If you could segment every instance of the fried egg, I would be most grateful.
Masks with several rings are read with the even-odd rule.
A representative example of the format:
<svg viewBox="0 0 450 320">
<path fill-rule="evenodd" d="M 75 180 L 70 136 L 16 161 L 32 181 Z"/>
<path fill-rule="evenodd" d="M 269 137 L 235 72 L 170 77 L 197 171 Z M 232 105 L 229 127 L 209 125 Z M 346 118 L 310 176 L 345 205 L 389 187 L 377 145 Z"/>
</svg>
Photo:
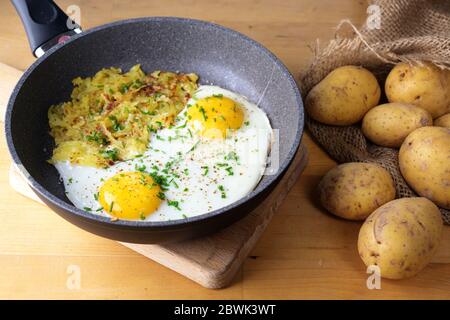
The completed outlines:
<svg viewBox="0 0 450 320">
<path fill-rule="evenodd" d="M 241 199 L 250 193 L 257 185 L 265 171 L 271 144 L 272 130 L 269 120 L 263 110 L 240 95 L 216 86 L 205 86 L 200 86 L 177 117 L 173 126 L 161 129 L 151 128 L 151 137 L 147 151 L 133 159 L 117 163 L 105 169 L 85 166 L 74 165 L 67 161 L 61 161 L 54 164 L 62 179 L 68 199 L 78 208 L 100 215 L 118 219 L 153 221 L 168 221 L 201 215 L 226 206 Z"/>
</svg>

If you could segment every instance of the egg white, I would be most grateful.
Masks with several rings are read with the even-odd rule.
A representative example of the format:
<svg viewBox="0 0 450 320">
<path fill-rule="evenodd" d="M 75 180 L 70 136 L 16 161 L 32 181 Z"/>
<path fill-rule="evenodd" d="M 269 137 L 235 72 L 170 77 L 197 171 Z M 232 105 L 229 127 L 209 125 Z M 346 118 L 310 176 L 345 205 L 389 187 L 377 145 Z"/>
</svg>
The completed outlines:
<svg viewBox="0 0 450 320">
<path fill-rule="evenodd" d="M 203 214 L 226 206 L 248 195 L 257 185 L 265 171 L 272 135 L 272 130 L 269 120 L 263 110 L 240 95 L 216 86 L 201 86 L 178 116 L 175 125 L 152 134 L 148 149 L 143 155 L 137 158 L 116 164 L 106 169 L 75 165 L 71 165 L 68 161 L 54 163 L 64 184 L 67 197 L 77 207 L 104 216 L 109 216 L 101 207 L 95 197 L 103 182 L 120 172 L 144 170 L 152 172 L 156 166 L 160 174 L 170 164 L 168 181 L 172 180 L 165 192 L 167 200 L 178 201 L 179 209 L 174 206 L 169 206 L 167 201 L 163 201 L 157 211 L 147 216 L 146 221 L 163 221 L 181 219 Z M 189 105 L 194 105 L 196 100 L 206 98 L 215 95 L 222 95 L 231 99 L 240 104 L 244 112 L 244 125 L 230 134 L 224 139 L 202 139 L 195 130 L 195 126 L 186 119 L 186 111 Z"/>
</svg>

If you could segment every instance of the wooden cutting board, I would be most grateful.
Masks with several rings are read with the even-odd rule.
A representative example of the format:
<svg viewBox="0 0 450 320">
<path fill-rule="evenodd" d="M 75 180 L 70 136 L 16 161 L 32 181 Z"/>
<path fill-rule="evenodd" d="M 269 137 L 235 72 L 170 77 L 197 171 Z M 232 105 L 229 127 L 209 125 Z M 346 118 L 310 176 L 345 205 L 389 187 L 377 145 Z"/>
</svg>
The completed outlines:
<svg viewBox="0 0 450 320">
<path fill-rule="evenodd" d="M 302 143 L 288 171 L 272 193 L 252 212 L 243 219 L 228 227 L 212 235 L 205 237 L 179 243 L 163 245 L 149 245 L 125 243 L 121 244 L 181 274 L 207 288 L 223 288 L 229 284 L 252 249 L 264 231 L 284 199 L 304 169 L 307 163 L 307 149 Z M 4 64 L 0 63 L 0 109 L 1 117 L 3 121 L 5 108 L 10 95 L 22 72 Z M 13 165 L 10 166 L 9 179 L 11 187 L 18 192 L 36 201 L 41 202 Z"/>
</svg>

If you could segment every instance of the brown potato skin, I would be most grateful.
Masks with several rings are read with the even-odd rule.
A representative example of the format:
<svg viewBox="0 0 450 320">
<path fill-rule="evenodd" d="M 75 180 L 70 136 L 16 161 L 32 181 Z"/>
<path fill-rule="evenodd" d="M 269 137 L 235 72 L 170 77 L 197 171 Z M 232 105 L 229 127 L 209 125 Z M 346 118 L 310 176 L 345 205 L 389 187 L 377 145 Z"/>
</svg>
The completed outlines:
<svg viewBox="0 0 450 320">
<path fill-rule="evenodd" d="M 363 220 L 373 212 L 377 208 L 385 203 L 394 199 L 396 194 L 394 183 L 390 175 L 385 169 L 378 165 L 365 163 L 344 163 L 330 170 L 322 179 L 318 187 L 321 205 L 328 211 L 333 214 L 342 218 L 350 220 Z"/>
<path fill-rule="evenodd" d="M 409 186 L 417 192 L 420 196 L 425 197 L 432 201 L 440 207 L 450 209 L 450 129 L 439 127 L 423 127 L 414 131 L 406 138 L 399 151 L 399 166 L 402 174 Z"/>
<path fill-rule="evenodd" d="M 434 121 L 434 125 L 440 127 L 450 128 L 450 113 L 448 113 L 438 118 Z"/>
<path fill-rule="evenodd" d="M 379 267 L 382 277 L 390 279 L 401 279 L 413 276 L 422 270 L 431 260 L 440 242 L 443 225 L 442 217 L 438 208 L 429 200 L 425 198 L 402 198 L 387 203 L 376 210 L 369 216 L 360 229 L 358 240 L 358 252 L 366 266 L 375 265 Z"/>
<path fill-rule="evenodd" d="M 399 148 L 407 136 L 416 129 L 425 126 L 433 126 L 433 120 L 430 114 L 425 110 L 410 104 L 398 103 L 387 103 L 372 108 L 364 117 L 362 124 L 362 129 L 363 133 L 369 140 L 378 145 L 388 147 Z"/>
<path fill-rule="evenodd" d="M 413 104 L 428 111 L 432 115 L 433 119 L 438 117 L 446 113 L 450 112 L 450 71 L 446 70 L 442 70 L 430 63 L 426 63 L 422 65 L 415 64 L 399 63 L 392 69 L 387 78 L 385 84 L 385 92 L 389 102 L 396 102 Z"/>
<path fill-rule="evenodd" d="M 317 121 L 325 124 L 343 126 L 351 125 L 360 121 L 368 110 L 377 105 L 380 99 L 381 91 L 376 78 L 369 70 L 356 66 L 344 66 L 334 70 L 329 74 L 310 91 L 307 96 L 305 102 L 305 107 L 308 114 Z"/>
</svg>

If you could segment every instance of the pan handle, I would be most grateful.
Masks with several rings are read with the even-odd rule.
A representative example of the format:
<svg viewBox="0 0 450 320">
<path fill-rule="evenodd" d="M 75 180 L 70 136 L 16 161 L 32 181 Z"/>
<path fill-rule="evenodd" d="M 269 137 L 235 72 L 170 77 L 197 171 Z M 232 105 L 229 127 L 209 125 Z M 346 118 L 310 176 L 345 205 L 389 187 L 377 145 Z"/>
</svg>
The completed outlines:
<svg viewBox="0 0 450 320">
<path fill-rule="evenodd" d="M 74 22 L 51 0 L 11 0 L 22 21 L 33 53 L 36 57 L 40 57 L 50 48 L 59 43 L 63 42 L 73 35 L 81 32 L 80 27 Z"/>
</svg>

